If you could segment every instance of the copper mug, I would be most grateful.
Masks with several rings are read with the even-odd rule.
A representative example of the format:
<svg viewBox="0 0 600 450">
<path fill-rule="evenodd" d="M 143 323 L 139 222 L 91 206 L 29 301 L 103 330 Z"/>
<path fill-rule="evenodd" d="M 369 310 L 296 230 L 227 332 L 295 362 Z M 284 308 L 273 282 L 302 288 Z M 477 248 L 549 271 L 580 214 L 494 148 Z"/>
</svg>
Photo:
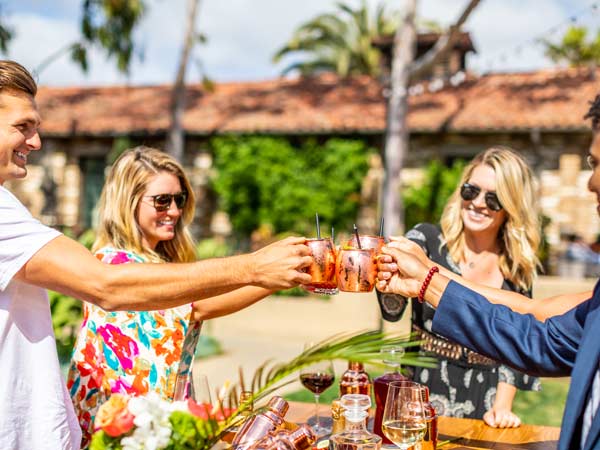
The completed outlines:
<svg viewBox="0 0 600 450">
<path fill-rule="evenodd" d="M 353 235 L 352 238 L 347 241 L 347 246 L 353 248 L 374 249 L 376 254 L 380 252 L 382 247 L 385 245 L 385 240 L 383 236 L 367 235 L 359 235 L 360 243 L 360 247 L 357 243 L 356 235 Z"/>
<path fill-rule="evenodd" d="M 337 285 L 339 290 L 349 292 L 371 292 L 375 286 L 377 269 L 376 264 L 376 253 L 375 249 L 342 248 L 338 253 L 336 264 Z"/>
<path fill-rule="evenodd" d="M 302 286 L 305 290 L 319 294 L 337 294 L 336 269 L 336 251 L 333 243 L 330 238 L 314 238 L 312 239 L 307 239 L 306 244 L 311 250 L 313 261 L 306 271 L 311 275 L 311 283 Z"/>
</svg>

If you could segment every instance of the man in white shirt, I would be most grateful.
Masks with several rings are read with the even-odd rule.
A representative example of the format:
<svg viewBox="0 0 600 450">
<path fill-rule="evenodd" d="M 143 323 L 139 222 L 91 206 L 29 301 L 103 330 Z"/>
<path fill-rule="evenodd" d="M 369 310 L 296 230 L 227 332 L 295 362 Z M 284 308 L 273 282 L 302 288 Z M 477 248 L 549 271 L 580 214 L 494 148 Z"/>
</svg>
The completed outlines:
<svg viewBox="0 0 600 450">
<path fill-rule="evenodd" d="M 37 86 L 27 70 L 14 61 L 0 61 L 0 450 L 74 450 L 80 447 L 80 432 L 68 392 L 60 374 L 46 289 L 52 289 L 98 305 L 107 310 L 152 310 L 169 308 L 243 288 L 275 290 L 310 282 L 310 276 L 300 270 L 313 260 L 303 238 L 288 238 L 250 254 L 186 264 L 133 264 L 109 265 L 101 263 L 81 245 L 35 220 L 23 205 L 3 186 L 4 182 L 25 177 L 27 160 L 31 152 L 40 150 L 41 142 L 38 130 L 41 121 L 35 101 Z"/>
</svg>

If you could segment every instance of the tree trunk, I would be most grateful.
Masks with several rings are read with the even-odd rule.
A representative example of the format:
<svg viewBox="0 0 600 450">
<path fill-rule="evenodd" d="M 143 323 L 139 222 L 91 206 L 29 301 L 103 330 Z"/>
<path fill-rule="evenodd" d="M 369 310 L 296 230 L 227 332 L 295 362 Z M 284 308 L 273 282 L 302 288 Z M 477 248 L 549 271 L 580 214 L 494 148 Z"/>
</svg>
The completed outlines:
<svg viewBox="0 0 600 450">
<path fill-rule="evenodd" d="M 404 232 L 404 212 L 401 194 L 401 172 L 403 168 L 404 158 L 409 148 L 409 134 L 407 122 L 408 106 L 408 89 L 410 81 L 421 76 L 428 71 L 451 49 L 460 35 L 461 27 L 481 0 L 470 0 L 468 4 L 455 24 L 450 27 L 446 33 L 440 37 L 432 49 L 415 61 L 416 43 L 416 29 L 415 24 L 416 0 L 407 0 L 405 17 L 395 34 L 392 57 L 391 86 L 391 94 L 388 100 L 386 123 L 386 135 L 384 151 L 385 175 L 382 198 L 382 213 L 386 227 L 386 235 L 396 235 Z"/>
<path fill-rule="evenodd" d="M 401 195 L 400 196 L 401 173 L 405 153 L 408 151 L 408 132 L 406 120 L 408 109 L 408 88 L 410 76 L 410 64 L 414 59 L 416 51 L 416 30 L 415 26 L 416 0 L 407 0 L 404 19 L 395 33 L 393 51 L 391 77 L 391 92 L 388 102 L 386 121 L 386 135 L 384 151 L 384 160 L 386 172 L 384 182 L 382 199 L 383 203 L 383 216 L 387 235 L 395 235 L 403 232 L 404 219 Z"/>
<path fill-rule="evenodd" d="M 182 121 L 185 105 L 185 76 L 190 53 L 194 45 L 195 33 L 195 22 L 200 0 L 188 0 L 186 31 L 178 69 L 171 96 L 170 115 L 170 126 L 167 135 L 166 149 L 168 153 L 183 164 L 184 146 L 184 131 Z"/>
</svg>

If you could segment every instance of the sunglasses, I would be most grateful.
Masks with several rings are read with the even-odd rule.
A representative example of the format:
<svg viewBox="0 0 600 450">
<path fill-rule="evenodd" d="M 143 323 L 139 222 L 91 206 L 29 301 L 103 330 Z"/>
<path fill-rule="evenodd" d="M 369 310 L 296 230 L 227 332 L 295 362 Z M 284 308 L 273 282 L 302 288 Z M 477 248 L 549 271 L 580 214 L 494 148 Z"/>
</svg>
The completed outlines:
<svg viewBox="0 0 600 450">
<path fill-rule="evenodd" d="M 467 201 L 471 201 L 478 197 L 481 191 L 481 187 L 468 183 L 464 183 L 461 187 L 460 194 L 463 200 Z M 484 197 L 486 206 L 491 210 L 497 212 L 503 208 L 495 192 L 491 192 L 487 191 Z"/>
<path fill-rule="evenodd" d="M 153 200 L 153 205 L 157 212 L 162 212 L 167 211 L 170 207 L 173 200 L 177 208 L 182 210 L 185 205 L 187 200 L 187 192 L 184 191 L 179 193 L 173 194 L 161 194 L 149 196 L 144 196 Z"/>
</svg>

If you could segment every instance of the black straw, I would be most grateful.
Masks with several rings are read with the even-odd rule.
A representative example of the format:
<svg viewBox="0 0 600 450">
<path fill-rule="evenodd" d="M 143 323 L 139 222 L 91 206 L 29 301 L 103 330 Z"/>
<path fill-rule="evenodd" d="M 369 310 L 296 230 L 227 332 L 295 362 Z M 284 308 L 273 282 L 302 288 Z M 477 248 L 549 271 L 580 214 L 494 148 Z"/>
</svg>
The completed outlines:
<svg viewBox="0 0 600 450">
<path fill-rule="evenodd" d="M 380 222 L 379 236 L 382 237 L 384 236 L 384 218 L 382 215 Z"/>
<path fill-rule="evenodd" d="M 357 242 L 358 248 L 361 249 L 362 249 L 360 240 L 358 230 L 356 224 L 353 224 L 353 227 Z"/>
<path fill-rule="evenodd" d="M 321 238 L 320 229 L 319 218 L 318 213 L 315 213 L 316 226 L 317 234 L 317 238 L 319 239 Z"/>
</svg>

